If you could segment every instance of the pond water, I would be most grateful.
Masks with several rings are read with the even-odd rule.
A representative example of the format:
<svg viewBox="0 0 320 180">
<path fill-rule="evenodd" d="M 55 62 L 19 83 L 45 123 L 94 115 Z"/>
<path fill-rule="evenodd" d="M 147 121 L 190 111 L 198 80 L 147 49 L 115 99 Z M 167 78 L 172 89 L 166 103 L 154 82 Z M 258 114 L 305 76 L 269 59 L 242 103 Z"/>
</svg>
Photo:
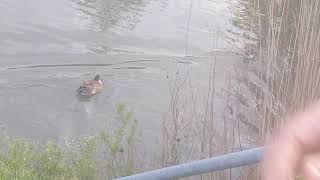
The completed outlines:
<svg viewBox="0 0 320 180">
<path fill-rule="evenodd" d="M 189 68 L 191 72 L 193 85 L 200 92 L 208 86 L 208 78 L 213 54 L 217 56 L 216 73 L 217 103 L 221 105 L 222 114 L 223 110 L 221 91 L 225 84 L 225 69 L 231 66 L 239 58 L 237 46 L 227 41 L 223 37 L 229 28 L 233 28 L 230 20 L 233 14 L 232 7 L 239 1 L 221 0 L 53 0 L 35 0 L 31 1 L 9 0 L 0 0 L 0 118 L 2 126 L 11 135 L 17 137 L 25 137 L 40 140 L 62 140 L 66 138 L 80 137 L 93 135 L 114 116 L 115 104 L 124 101 L 133 112 L 139 123 L 143 137 L 151 142 L 159 136 L 162 116 L 168 109 L 170 98 L 168 83 L 168 78 L 177 73 L 177 69 Z M 76 90 L 84 79 L 92 79 L 97 72 L 103 76 L 104 90 L 99 94 L 87 101 L 81 101 L 76 95 Z"/>
</svg>

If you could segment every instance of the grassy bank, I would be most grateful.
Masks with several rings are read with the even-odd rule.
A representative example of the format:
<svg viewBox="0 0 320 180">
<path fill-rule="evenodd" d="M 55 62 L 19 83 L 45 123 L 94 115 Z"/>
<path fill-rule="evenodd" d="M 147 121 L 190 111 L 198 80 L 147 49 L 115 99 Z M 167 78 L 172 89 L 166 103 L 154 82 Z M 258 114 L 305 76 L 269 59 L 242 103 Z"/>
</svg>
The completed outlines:
<svg viewBox="0 0 320 180">
<path fill-rule="evenodd" d="M 0 179 L 6 180 L 10 179 L 23 180 L 32 180 L 36 179 L 43 180 L 79 180 L 102 179 L 119 177 L 131 174 L 135 171 L 135 151 L 137 139 L 136 132 L 137 126 L 137 122 L 133 117 L 132 113 L 128 110 L 124 104 L 117 104 L 116 109 L 117 115 L 115 119 L 117 126 L 112 130 L 106 129 L 102 129 L 96 136 L 84 139 L 80 143 L 72 145 L 68 147 L 63 147 L 55 143 L 51 142 L 44 144 L 37 143 L 24 139 L 13 139 L 3 134 L 1 138 L 0 167 Z"/>
</svg>

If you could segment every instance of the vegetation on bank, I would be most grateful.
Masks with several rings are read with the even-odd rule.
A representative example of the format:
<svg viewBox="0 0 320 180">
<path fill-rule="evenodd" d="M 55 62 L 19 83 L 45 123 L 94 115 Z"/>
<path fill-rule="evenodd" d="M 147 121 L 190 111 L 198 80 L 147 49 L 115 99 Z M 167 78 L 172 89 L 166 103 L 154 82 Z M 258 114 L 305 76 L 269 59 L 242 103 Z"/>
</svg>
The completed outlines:
<svg viewBox="0 0 320 180">
<path fill-rule="evenodd" d="M 21 180 L 79 180 L 102 179 L 120 177 L 134 173 L 135 147 L 137 140 L 136 132 L 137 128 L 137 122 L 133 117 L 132 112 L 128 111 L 125 104 L 117 104 L 116 109 L 117 115 L 115 119 L 117 126 L 114 130 L 102 129 L 96 136 L 85 139 L 81 142 L 70 147 L 64 147 L 52 142 L 48 142 L 45 144 L 36 143 L 25 139 L 14 139 L 2 134 L 1 141 L 0 164 L 0 179 L 6 180 L 10 179 Z"/>
</svg>

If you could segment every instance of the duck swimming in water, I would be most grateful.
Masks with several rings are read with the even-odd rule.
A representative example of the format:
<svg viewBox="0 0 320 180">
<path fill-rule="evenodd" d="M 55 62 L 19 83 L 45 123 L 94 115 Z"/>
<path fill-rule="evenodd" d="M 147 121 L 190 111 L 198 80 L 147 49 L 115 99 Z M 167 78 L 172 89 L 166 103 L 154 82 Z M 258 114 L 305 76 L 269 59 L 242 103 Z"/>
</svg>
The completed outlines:
<svg viewBox="0 0 320 180">
<path fill-rule="evenodd" d="M 78 89 L 79 94 L 86 96 L 91 96 L 96 94 L 97 93 L 101 92 L 101 91 L 103 87 L 101 75 L 97 74 L 93 80 L 88 80 L 84 81 Z"/>
</svg>

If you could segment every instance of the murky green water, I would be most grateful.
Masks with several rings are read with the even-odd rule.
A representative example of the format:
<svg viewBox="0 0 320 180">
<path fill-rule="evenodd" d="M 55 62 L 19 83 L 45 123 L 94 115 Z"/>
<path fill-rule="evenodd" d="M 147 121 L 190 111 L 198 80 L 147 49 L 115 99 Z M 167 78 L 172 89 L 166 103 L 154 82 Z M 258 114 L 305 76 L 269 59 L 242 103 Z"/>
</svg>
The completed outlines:
<svg viewBox="0 0 320 180">
<path fill-rule="evenodd" d="M 4 128 L 13 136 L 41 139 L 61 140 L 65 138 L 88 136 L 96 133 L 100 128 L 111 124 L 107 121 L 114 115 L 114 105 L 119 102 L 126 102 L 133 112 L 139 122 L 143 137 L 150 142 L 157 138 L 161 130 L 161 120 L 163 115 L 168 109 L 170 96 L 168 88 L 168 76 L 172 77 L 180 69 L 189 68 L 192 75 L 193 87 L 204 93 L 208 85 L 208 76 L 213 54 L 217 56 L 217 67 L 216 84 L 218 97 L 217 104 L 223 108 L 221 92 L 225 85 L 225 69 L 231 66 L 232 62 L 239 59 L 237 45 L 228 42 L 225 37 L 228 29 L 233 28 L 230 21 L 233 12 L 231 7 L 235 5 L 238 1 L 218 0 L 199 0 L 195 1 L 173 0 L 45 0 L 22 1 L 15 0 L 0 0 L 0 119 Z M 94 97 L 89 101 L 80 101 L 76 96 L 76 90 L 82 80 L 91 79 L 97 73 L 102 73 L 105 87 L 102 93 Z"/>
</svg>

